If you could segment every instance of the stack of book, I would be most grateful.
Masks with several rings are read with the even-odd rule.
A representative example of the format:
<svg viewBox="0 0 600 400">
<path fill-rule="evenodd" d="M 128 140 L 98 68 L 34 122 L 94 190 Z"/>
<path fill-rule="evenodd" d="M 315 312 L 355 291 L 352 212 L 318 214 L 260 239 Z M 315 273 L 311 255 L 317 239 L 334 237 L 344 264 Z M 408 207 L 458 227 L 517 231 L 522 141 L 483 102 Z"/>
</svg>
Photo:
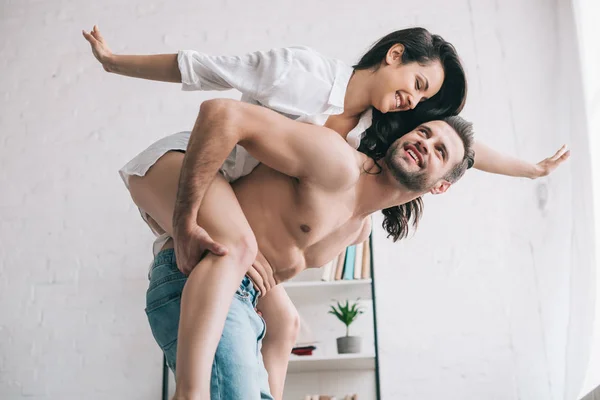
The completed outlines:
<svg viewBox="0 0 600 400">
<path fill-rule="evenodd" d="M 312 345 L 306 345 L 304 346 L 297 346 L 292 349 L 292 354 L 300 356 L 309 356 L 313 355 L 313 350 L 316 350 L 316 346 Z"/>
<path fill-rule="evenodd" d="M 370 243 L 368 239 L 365 242 L 355 245 L 350 246 L 333 260 L 322 267 L 323 271 L 321 281 L 347 280 L 360 279 L 367 279 L 371 278 L 371 270 Z"/>
</svg>

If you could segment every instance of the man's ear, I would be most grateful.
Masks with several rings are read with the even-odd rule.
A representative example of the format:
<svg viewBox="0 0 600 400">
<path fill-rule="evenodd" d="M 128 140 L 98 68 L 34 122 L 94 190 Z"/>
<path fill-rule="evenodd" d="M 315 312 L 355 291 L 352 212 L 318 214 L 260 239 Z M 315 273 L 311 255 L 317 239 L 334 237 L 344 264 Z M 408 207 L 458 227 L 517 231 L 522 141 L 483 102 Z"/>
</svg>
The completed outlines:
<svg viewBox="0 0 600 400">
<path fill-rule="evenodd" d="M 397 65 L 402 62 L 401 61 L 402 56 L 404 52 L 404 45 L 398 43 L 390 47 L 390 48 L 387 53 L 386 56 L 385 60 L 388 65 Z"/>
<path fill-rule="evenodd" d="M 435 195 L 444 193 L 450 188 L 452 184 L 449 182 L 445 180 L 440 180 L 430 191 L 430 193 Z"/>
</svg>

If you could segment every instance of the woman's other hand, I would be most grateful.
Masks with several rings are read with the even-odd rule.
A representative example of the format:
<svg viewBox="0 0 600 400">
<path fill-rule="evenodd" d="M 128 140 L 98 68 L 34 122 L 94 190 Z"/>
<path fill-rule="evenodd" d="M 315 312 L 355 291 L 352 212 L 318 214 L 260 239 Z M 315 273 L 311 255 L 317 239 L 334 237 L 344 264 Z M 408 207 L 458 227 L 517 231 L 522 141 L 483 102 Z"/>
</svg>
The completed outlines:
<svg viewBox="0 0 600 400">
<path fill-rule="evenodd" d="M 97 26 L 95 24 L 90 32 L 82 31 L 84 38 L 90 43 L 93 54 L 97 60 L 101 63 L 103 67 L 107 72 L 111 72 L 110 69 L 110 61 L 113 54 L 100 32 Z"/>
<path fill-rule="evenodd" d="M 570 151 L 567 146 L 568 145 L 563 145 L 554 155 L 550 157 L 543 160 L 536 164 L 536 174 L 532 177 L 533 179 L 546 176 L 553 172 L 556 168 L 570 157 Z"/>
</svg>

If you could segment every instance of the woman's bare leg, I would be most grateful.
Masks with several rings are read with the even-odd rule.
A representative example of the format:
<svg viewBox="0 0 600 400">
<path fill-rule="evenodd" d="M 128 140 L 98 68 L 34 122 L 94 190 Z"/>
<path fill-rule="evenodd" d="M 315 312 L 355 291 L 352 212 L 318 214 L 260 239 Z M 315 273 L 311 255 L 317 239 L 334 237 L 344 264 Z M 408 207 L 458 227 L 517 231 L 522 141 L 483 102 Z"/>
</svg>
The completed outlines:
<svg viewBox="0 0 600 400">
<path fill-rule="evenodd" d="M 265 296 L 260 298 L 257 307 L 261 312 L 266 323 L 267 327 L 266 335 L 263 340 L 262 350 L 263 362 L 269 374 L 269 384 L 273 397 L 277 400 L 283 399 L 283 393 L 290 353 L 296 342 L 300 324 L 299 315 L 293 303 L 282 286 L 278 285 L 271 289 Z"/>
<path fill-rule="evenodd" d="M 214 357 L 233 296 L 247 270 L 254 260 L 257 252 L 256 241 L 231 187 L 219 174 L 208 189 L 198 216 L 198 223 L 210 233 L 211 237 L 228 247 L 229 251 L 226 256 L 216 256 L 210 253 L 197 265 L 189 276 L 183 291 L 178 339 L 176 379 L 177 383 L 177 395 L 187 398 L 210 398 L 210 375 Z M 166 153 L 143 177 L 130 177 L 130 189 L 132 197 L 138 206 L 146 212 L 167 232 L 172 232 L 171 220 L 173 213 L 180 173 L 184 155 L 176 152 Z"/>
</svg>

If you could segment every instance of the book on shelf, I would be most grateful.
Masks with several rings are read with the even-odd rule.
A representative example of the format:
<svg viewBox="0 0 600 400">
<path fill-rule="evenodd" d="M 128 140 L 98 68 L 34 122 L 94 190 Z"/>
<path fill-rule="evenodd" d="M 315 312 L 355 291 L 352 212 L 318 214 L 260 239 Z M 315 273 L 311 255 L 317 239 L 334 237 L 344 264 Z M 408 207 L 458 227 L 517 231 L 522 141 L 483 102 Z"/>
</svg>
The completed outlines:
<svg viewBox="0 0 600 400">
<path fill-rule="evenodd" d="M 337 264 L 335 270 L 335 275 L 334 279 L 337 280 L 341 280 L 342 278 L 343 271 L 345 258 L 345 251 L 344 251 L 338 255 L 337 260 Z"/>
<path fill-rule="evenodd" d="M 297 346 L 292 349 L 292 354 L 300 356 L 310 356 L 313 354 L 313 350 L 316 350 L 316 346 L 312 345 L 308 346 Z"/>
<path fill-rule="evenodd" d="M 321 280 L 324 281 L 330 281 L 331 271 L 333 268 L 333 260 L 329 262 L 322 267 L 321 266 L 322 271 L 322 275 Z"/>
<path fill-rule="evenodd" d="M 321 267 L 321 281 L 329 282 L 339 280 L 354 280 L 367 279 L 371 278 L 371 253 L 370 242 L 367 238 L 367 240 L 356 245 L 349 246 L 332 260 Z"/>
<path fill-rule="evenodd" d="M 336 271 L 339 255 L 333 259 L 331 263 L 331 267 L 329 277 L 329 281 L 334 281 L 335 279 Z"/>
<path fill-rule="evenodd" d="M 371 278 L 371 256 L 370 241 L 366 240 L 364 243 L 363 255 L 362 264 L 361 278 L 363 279 L 367 279 Z"/>
<path fill-rule="evenodd" d="M 343 280 L 350 280 L 354 279 L 354 267 L 356 251 L 356 245 L 352 245 L 347 247 L 343 274 Z"/>
<path fill-rule="evenodd" d="M 355 264 L 354 273 L 354 279 L 361 279 L 362 269 L 363 257 L 363 253 L 364 243 L 360 243 L 356 245 L 355 255 L 355 259 L 354 266 Z"/>
</svg>

